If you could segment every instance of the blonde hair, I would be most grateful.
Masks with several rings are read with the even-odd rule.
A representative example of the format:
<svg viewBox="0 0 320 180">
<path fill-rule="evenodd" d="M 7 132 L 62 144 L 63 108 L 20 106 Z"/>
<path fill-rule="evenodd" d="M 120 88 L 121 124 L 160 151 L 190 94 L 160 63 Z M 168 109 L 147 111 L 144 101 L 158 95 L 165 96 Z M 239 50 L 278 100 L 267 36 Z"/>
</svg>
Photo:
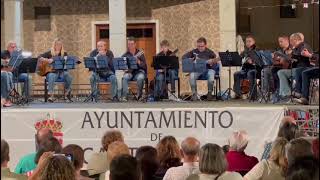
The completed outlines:
<svg viewBox="0 0 320 180">
<path fill-rule="evenodd" d="M 130 155 L 129 149 L 127 145 L 123 142 L 119 141 L 114 141 L 116 142 L 111 143 L 108 148 L 107 155 L 107 160 L 109 165 L 113 159 L 117 156 L 127 154 L 125 155 Z"/>
<path fill-rule="evenodd" d="M 65 51 L 64 48 L 62 41 L 60 38 L 56 38 L 56 40 L 55 38 L 52 44 L 51 51 L 51 55 L 53 56 L 57 56 L 59 55 L 55 53 L 55 47 L 57 43 L 61 43 L 61 48 L 60 52 L 61 56 L 64 56 Z"/>
<path fill-rule="evenodd" d="M 228 141 L 229 143 L 230 149 L 233 150 L 240 152 L 244 151 L 244 149 L 245 149 L 247 145 L 249 140 L 247 132 L 243 130 L 239 130 L 241 131 L 237 131 L 233 132 L 231 136 Z"/>
<path fill-rule="evenodd" d="M 278 138 L 273 142 L 270 154 L 269 160 L 273 161 L 276 164 L 281 168 L 283 175 L 285 172 L 286 165 L 285 156 L 285 147 L 288 142 L 286 138 L 281 137 L 279 138 Z"/>
<path fill-rule="evenodd" d="M 290 39 L 301 41 L 305 40 L 304 39 L 304 37 L 302 33 L 293 33 L 290 37 Z"/>
<path fill-rule="evenodd" d="M 238 35 L 236 38 L 236 47 L 239 54 L 241 54 L 245 49 L 245 44 L 243 40 L 241 35 Z"/>
<path fill-rule="evenodd" d="M 17 44 L 15 41 L 11 40 L 7 43 L 7 48 L 8 48 L 13 44 Z"/>
</svg>

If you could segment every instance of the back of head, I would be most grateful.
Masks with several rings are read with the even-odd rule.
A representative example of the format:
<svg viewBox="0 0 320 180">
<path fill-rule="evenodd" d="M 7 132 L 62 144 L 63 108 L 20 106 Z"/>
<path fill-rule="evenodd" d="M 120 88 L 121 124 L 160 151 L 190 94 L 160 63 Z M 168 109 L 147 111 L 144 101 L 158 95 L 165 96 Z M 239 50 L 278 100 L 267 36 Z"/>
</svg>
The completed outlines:
<svg viewBox="0 0 320 180">
<path fill-rule="evenodd" d="M 129 155 L 122 155 L 116 157 L 111 161 L 110 168 L 110 180 L 139 180 L 140 176 L 139 175 L 138 164 L 137 160 L 133 157 Z"/>
<path fill-rule="evenodd" d="M 60 153 L 62 151 L 62 147 L 58 140 L 54 137 L 51 137 L 42 142 L 41 143 L 39 146 L 39 149 L 36 155 L 35 160 L 36 164 L 37 164 L 41 156 L 44 152 L 51 152 Z"/>
<path fill-rule="evenodd" d="M 286 176 L 286 180 L 318 180 L 319 178 L 319 164 L 318 160 L 311 156 L 303 156 L 305 157 L 300 157 L 295 160 L 288 168 Z"/>
<path fill-rule="evenodd" d="M 73 159 L 73 163 L 75 170 L 78 170 L 82 168 L 83 167 L 84 159 L 84 151 L 80 146 L 73 144 L 71 144 L 66 146 L 62 149 L 62 153 L 66 155 L 72 155 Z"/>
<path fill-rule="evenodd" d="M 299 133 L 299 131 L 298 126 L 289 121 L 285 121 L 280 127 L 278 133 L 278 137 L 282 137 L 287 139 L 289 141 L 293 139 L 297 138 L 297 137 Z"/>
<path fill-rule="evenodd" d="M 108 148 L 107 155 L 107 159 L 109 163 L 111 162 L 114 157 L 125 154 L 129 155 L 130 154 L 128 146 L 124 143 L 120 141 L 116 141 L 112 143 L 111 143 Z"/>
<path fill-rule="evenodd" d="M 53 133 L 52 130 L 51 130 L 47 128 L 42 128 L 38 130 L 36 134 L 36 144 L 38 149 L 39 147 L 38 148 L 39 144 L 41 144 L 42 141 L 44 141 L 49 138 L 53 137 Z"/>
<path fill-rule="evenodd" d="M 233 132 L 231 136 L 228 141 L 229 141 L 230 150 L 241 152 L 243 152 L 247 146 L 247 145 L 249 141 L 248 135 L 246 131 L 242 130 L 241 131 L 237 131 Z"/>
<path fill-rule="evenodd" d="M 183 150 L 184 155 L 189 156 L 194 156 L 198 155 L 198 153 L 200 149 L 200 143 L 196 138 L 192 137 L 187 137 L 186 139 L 182 141 L 181 146 L 182 152 Z"/>
<path fill-rule="evenodd" d="M 201 173 L 210 174 L 221 174 L 227 170 L 227 161 L 225 157 L 225 155 L 222 149 L 219 145 L 208 143 L 209 144 L 205 144 L 200 150 L 199 157 L 199 168 Z"/>
<path fill-rule="evenodd" d="M 101 141 L 103 149 L 106 151 L 108 150 L 108 147 L 112 142 L 119 141 L 123 142 L 124 140 L 123 136 L 121 132 L 117 130 L 112 130 L 105 132 L 105 133 L 102 138 Z"/>
<path fill-rule="evenodd" d="M 7 142 L 3 139 L 1 139 L 1 166 L 4 162 L 8 162 L 9 160 L 9 146 Z"/>
<path fill-rule="evenodd" d="M 139 148 L 138 148 L 136 152 L 136 158 L 139 164 L 141 173 L 141 180 L 145 180 L 152 179 L 152 177 L 156 172 L 159 167 L 159 162 L 157 158 L 157 151 L 154 147 L 150 146 L 143 146 Z"/>
<path fill-rule="evenodd" d="M 289 165 L 299 157 L 306 156 L 311 156 L 313 155 L 312 150 L 311 143 L 309 143 L 306 139 L 300 138 L 299 138 L 291 140 L 286 146 L 285 149 L 286 153 L 286 157 Z"/>
<path fill-rule="evenodd" d="M 58 156 L 52 156 L 45 160 L 45 161 L 43 166 L 40 166 L 44 168 L 40 171 L 39 179 L 43 180 L 47 179 L 47 180 L 51 179 L 52 180 L 75 180 L 75 176 L 76 176 L 75 170 L 72 164 L 66 157 L 61 155 L 56 155 Z"/>
<path fill-rule="evenodd" d="M 278 138 L 273 142 L 270 154 L 270 158 L 269 159 L 279 166 L 282 170 L 282 173 L 284 173 L 285 167 L 286 169 L 285 154 L 285 147 L 288 142 L 285 138 Z"/>
<path fill-rule="evenodd" d="M 180 148 L 178 143 L 176 139 L 172 136 L 165 136 L 165 137 L 161 139 L 159 143 L 157 145 L 157 149 L 158 157 L 161 166 L 166 166 L 166 163 L 171 160 L 174 159 L 181 159 Z"/>
</svg>

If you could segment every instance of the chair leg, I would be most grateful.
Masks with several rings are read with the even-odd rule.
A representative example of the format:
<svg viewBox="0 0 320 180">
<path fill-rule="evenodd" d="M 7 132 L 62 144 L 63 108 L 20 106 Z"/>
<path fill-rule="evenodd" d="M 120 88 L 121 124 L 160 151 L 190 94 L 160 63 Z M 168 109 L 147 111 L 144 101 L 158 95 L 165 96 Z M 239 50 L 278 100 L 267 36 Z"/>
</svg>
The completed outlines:
<svg viewBox="0 0 320 180">
<path fill-rule="evenodd" d="M 45 77 L 44 86 L 44 101 L 47 102 L 48 100 L 48 89 L 47 84 L 47 80 Z"/>
<path fill-rule="evenodd" d="M 181 96 L 180 92 L 181 94 L 180 89 L 181 91 L 180 86 L 180 78 L 178 78 L 178 95 L 179 99 Z"/>
</svg>

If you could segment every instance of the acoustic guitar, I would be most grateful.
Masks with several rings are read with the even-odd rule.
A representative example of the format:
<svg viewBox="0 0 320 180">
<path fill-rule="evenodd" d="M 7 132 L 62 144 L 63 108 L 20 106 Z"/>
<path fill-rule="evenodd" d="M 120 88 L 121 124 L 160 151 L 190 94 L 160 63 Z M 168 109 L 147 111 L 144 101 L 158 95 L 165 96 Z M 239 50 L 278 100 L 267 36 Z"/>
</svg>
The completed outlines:
<svg viewBox="0 0 320 180">
<path fill-rule="evenodd" d="M 41 57 L 38 62 L 37 69 L 38 69 L 37 74 L 41 76 L 45 76 L 49 73 L 53 71 L 53 67 L 52 66 L 50 62 L 49 64 L 49 62 L 45 60 L 41 60 Z"/>
</svg>

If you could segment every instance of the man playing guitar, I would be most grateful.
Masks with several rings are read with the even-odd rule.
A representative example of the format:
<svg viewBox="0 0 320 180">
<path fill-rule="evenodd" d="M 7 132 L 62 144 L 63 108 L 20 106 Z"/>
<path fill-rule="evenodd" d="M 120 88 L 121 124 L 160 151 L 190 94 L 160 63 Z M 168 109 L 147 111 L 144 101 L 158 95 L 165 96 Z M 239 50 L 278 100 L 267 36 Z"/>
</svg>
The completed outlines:
<svg viewBox="0 0 320 180">
<path fill-rule="evenodd" d="M 123 101 L 127 101 L 128 99 L 128 84 L 130 80 L 134 80 L 137 81 L 138 87 L 138 99 L 139 101 L 142 97 L 142 93 L 145 82 L 146 75 L 147 71 L 147 67 L 146 60 L 144 54 L 142 50 L 137 49 L 136 40 L 132 37 L 127 39 L 127 47 L 128 49 L 126 53 L 122 55 L 122 57 L 126 57 L 128 65 L 129 63 L 129 59 L 133 59 L 133 57 L 136 61 L 137 67 L 137 69 L 130 69 L 130 64 L 128 70 L 124 75 L 122 81 L 122 93 L 118 93 L 122 96 L 121 100 Z"/>
</svg>

